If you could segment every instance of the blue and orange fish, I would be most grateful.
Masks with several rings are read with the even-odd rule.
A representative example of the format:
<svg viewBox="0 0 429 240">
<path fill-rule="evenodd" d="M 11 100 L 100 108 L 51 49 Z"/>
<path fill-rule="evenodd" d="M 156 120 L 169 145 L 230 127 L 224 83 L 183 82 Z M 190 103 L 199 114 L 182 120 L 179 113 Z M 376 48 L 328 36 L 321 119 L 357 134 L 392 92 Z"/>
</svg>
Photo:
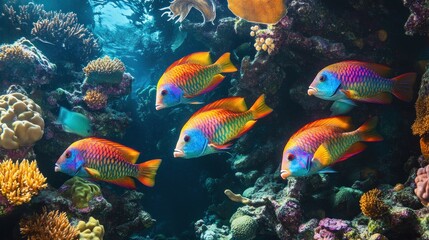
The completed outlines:
<svg viewBox="0 0 429 240">
<path fill-rule="evenodd" d="M 175 106 L 182 103 L 189 104 L 199 104 L 193 98 L 213 90 L 216 86 L 222 82 L 225 77 L 219 73 L 226 73 L 238 71 L 237 69 L 230 60 L 230 53 L 223 54 L 216 62 L 212 64 L 209 52 L 197 52 L 178 60 L 168 67 L 157 83 L 156 104 L 156 110 Z"/>
<path fill-rule="evenodd" d="M 315 121 L 304 126 L 291 137 L 284 148 L 283 157 L 281 167 L 281 177 L 285 179 L 290 176 L 298 177 L 311 175 L 317 173 L 324 173 L 333 172 L 328 167 L 338 162 L 343 161 L 359 153 L 365 149 L 365 145 L 362 142 L 382 141 L 382 137 L 376 133 L 374 129 L 377 123 L 377 118 L 372 118 L 356 130 L 350 132 L 350 117 L 333 117 Z"/>
<path fill-rule="evenodd" d="M 308 91 L 308 95 L 313 95 L 321 99 L 335 101 L 330 110 L 336 115 L 346 113 L 356 105 L 354 101 L 386 104 L 391 103 L 392 99 L 391 94 L 404 101 L 411 101 L 413 97 L 413 87 L 416 77 L 416 73 L 406 73 L 391 79 L 387 78 L 391 71 L 388 67 L 378 64 L 355 61 L 344 61 L 327 66 L 319 72 L 309 87 Z"/>
<path fill-rule="evenodd" d="M 193 158 L 198 157 L 228 149 L 232 145 L 231 140 L 238 138 L 247 132 L 253 127 L 257 120 L 271 113 L 272 109 L 265 104 L 265 96 L 261 95 L 250 109 L 247 108 L 244 98 L 238 97 L 232 97 L 219 100 L 205 106 L 195 113 L 182 128 L 174 153 L 174 157 Z"/>
<path fill-rule="evenodd" d="M 55 164 L 55 172 L 62 172 L 72 176 L 76 176 L 104 181 L 128 188 L 136 188 L 135 183 L 131 177 L 137 178 L 143 184 L 150 187 L 154 186 L 156 173 L 161 162 L 160 158 L 137 164 L 135 164 L 139 156 L 139 152 L 120 144 L 103 139 L 95 138 L 87 138 L 75 142 L 68 147 Z"/>
</svg>

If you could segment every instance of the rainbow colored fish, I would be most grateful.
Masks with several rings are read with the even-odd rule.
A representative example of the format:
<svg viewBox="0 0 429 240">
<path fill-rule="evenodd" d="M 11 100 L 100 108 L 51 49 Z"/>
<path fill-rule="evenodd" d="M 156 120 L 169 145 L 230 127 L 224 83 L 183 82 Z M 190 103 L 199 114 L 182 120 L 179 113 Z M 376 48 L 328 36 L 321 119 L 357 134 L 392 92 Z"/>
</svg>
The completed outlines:
<svg viewBox="0 0 429 240">
<path fill-rule="evenodd" d="M 193 115 L 182 128 L 174 153 L 174 157 L 193 158 L 202 156 L 228 149 L 232 145 L 231 140 L 238 138 L 247 132 L 253 127 L 257 120 L 271 113 L 272 109 L 265 104 L 265 96 L 261 95 L 250 109 L 247 108 L 244 98 L 238 97 L 234 97 L 222 99 L 209 104 L 202 108 Z"/>
<path fill-rule="evenodd" d="M 156 173 L 161 162 L 160 158 L 137 164 L 135 164 L 139 156 L 139 152 L 120 144 L 103 139 L 95 138 L 87 138 L 75 142 L 68 147 L 55 164 L 55 172 L 62 172 L 72 176 L 77 176 L 85 178 L 91 178 L 115 184 L 123 187 L 135 189 L 136 187 L 135 183 L 131 177 L 137 178 L 143 184 L 150 187 L 154 186 Z"/>
<path fill-rule="evenodd" d="M 416 73 L 406 73 L 391 79 L 387 78 L 392 70 L 388 67 L 378 64 L 354 61 L 344 61 L 327 66 L 319 72 L 309 87 L 308 91 L 308 95 L 313 95 L 321 99 L 335 101 L 330 110 L 336 115 L 345 113 L 349 111 L 356 105 L 354 101 L 366 102 L 384 104 L 391 103 L 392 99 L 391 94 L 404 101 L 411 101 L 413 97 L 413 87 L 416 77 Z"/>
<path fill-rule="evenodd" d="M 281 177 L 285 179 L 290 176 L 298 177 L 311 175 L 317 173 L 324 173 L 333 172 L 328 167 L 338 162 L 343 161 L 359 153 L 366 148 L 362 141 L 368 142 L 381 141 L 382 137 L 376 133 L 374 129 L 377 123 L 377 118 L 372 118 L 356 130 L 350 132 L 350 117 L 333 117 L 315 121 L 304 126 L 291 137 L 284 148 L 281 169 Z"/>
<path fill-rule="evenodd" d="M 209 52 L 197 52 L 178 60 L 168 67 L 157 83 L 156 104 L 156 110 L 175 106 L 182 103 L 189 104 L 201 104 L 192 99 L 193 98 L 213 90 L 216 86 L 222 82 L 225 77 L 219 73 L 227 73 L 237 71 L 237 68 L 230 62 L 230 53 L 223 54 L 216 62 L 212 64 Z"/>
</svg>

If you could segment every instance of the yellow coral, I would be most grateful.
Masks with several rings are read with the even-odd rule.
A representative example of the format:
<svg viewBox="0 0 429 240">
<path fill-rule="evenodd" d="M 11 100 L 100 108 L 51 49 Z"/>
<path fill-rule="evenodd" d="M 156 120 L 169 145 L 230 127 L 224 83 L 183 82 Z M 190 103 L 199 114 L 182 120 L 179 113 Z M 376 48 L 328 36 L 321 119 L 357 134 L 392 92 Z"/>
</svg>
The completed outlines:
<svg viewBox="0 0 429 240">
<path fill-rule="evenodd" d="M 83 98 L 88 107 L 94 110 L 99 110 L 104 108 L 107 104 L 108 96 L 103 93 L 97 90 L 88 90 Z"/>
<path fill-rule="evenodd" d="M 364 215 L 372 219 L 377 219 L 381 217 L 385 214 L 386 214 L 388 210 L 388 206 L 380 199 L 381 191 L 378 189 L 373 189 L 361 195 L 360 202 L 359 200 L 361 210 Z"/>
<path fill-rule="evenodd" d="M 112 60 L 109 56 L 105 56 L 105 57 L 94 60 L 88 63 L 86 67 L 82 69 L 86 75 L 86 81 L 89 83 L 120 83 L 123 75 L 125 71 L 125 66 L 122 61 L 116 58 Z"/>
<path fill-rule="evenodd" d="M 84 221 L 79 221 L 76 227 L 80 231 L 79 238 L 81 240 L 103 240 L 104 234 L 104 226 L 99 223 L 99 221 L 92 217 L 91 216 L 86 224 Z"/>
<path fill-rule="evenodd" d="M 17 160 L 14 164 L 12 160 L 7 160 L 0 163 L 0 192 L 8 201 L 12 205 L 17 206 L 30 201 L 33 195 L 36 195 L 42 189 L 46 188 L 46 178 L 40 172 L 37 167 L 36 161 L 29 162 L 28 160 L 23 160 L 20 164 Z"/>
<path fill-rule="evenodd" d="M 44 121 L 41 115 L 42 113 L 41 108 L 28 97 L 19 93 L 13 93 L 0 96 L 0 147 L 7 149 L 17 149 L 23 146 L 30 146 L 42 138 L 44 131 Z"/>
<path fill-rule="evenodd" d="M 20 222 L 20 230 L 21 234 L 28 237 L 28 240 L 68 240 L 77 239 L 77 236 L 80 232 L 72 226 L 70 224 L 65 212 L 53 211 L 48 212 L 44 208 L 42 214 L 36 214 L 28 218 L 22 219 Z"/>
<path fill-rule="evenodd" d="M 0 63 L 2 62 L 10 64 L 31 64 L 32 60 L 32 55 L 20 45 L 4 45 L 0 47 Z"/>
</svg>

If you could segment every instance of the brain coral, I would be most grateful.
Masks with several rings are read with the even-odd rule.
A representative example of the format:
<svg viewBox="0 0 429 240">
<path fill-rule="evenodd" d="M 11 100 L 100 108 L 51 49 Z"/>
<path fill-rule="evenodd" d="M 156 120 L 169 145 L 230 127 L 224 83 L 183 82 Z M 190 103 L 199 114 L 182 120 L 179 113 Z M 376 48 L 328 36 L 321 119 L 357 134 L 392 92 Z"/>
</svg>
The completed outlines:
<svg viewBox="0 0 429 240">
<path fill-rule="evenodd" d="M 258 226 L 256 220 L 255 220 L 251 217 L 246 215 L 238 217 L 231 222 L 231 233 L 234 240 L 250 240 L 254 238 L 256 234 L 256 231 Z"/>
<path fill-rule="evenodd" d="M 0 147 L 7 149 L 17 149 L 23 146 L 30 146 L 43 137 L 44 130 L 44 121 L 42 117 L 42 112 L 40 107 L 25 95 L 18 93 L 10 93 L 12 94 L 0 95 Z"/>
</svg>

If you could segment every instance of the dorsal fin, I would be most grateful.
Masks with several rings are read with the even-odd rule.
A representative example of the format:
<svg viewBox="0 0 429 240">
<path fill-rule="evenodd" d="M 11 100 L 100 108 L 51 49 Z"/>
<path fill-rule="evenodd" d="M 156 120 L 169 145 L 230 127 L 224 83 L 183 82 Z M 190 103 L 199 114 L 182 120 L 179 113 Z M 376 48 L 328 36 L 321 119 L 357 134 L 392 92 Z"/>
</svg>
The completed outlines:
<svg viewBox="0 0 429 240">
<path fill-rule="evenodd" d="M 169 66 L 165 71 L 166 72 L 170 70 L 172 68 L 179 65 L 187 63 L 192 63 L 197 64 L 204 65 L 204 66 L 212 64 L 212 61 L 210 56 L 210 52 L 197 52 L 188 55 L 176 61 Z"/>
<path fill-rule="evenodd" d="M 139 156 L 140 153 L 137 151 L 131 148 L 125 146 L 118 143 L 113 142 L 108 140 L 99 138 L 93 138 L 95 137 L 91 138 L 87 138 L 87 140 L 91 141 L 95 141 L 109 146 L 110 147 L 115 148 L 121 152 L 126 160 L 134 165 L 137 160 Z"/>
<path fill-rule="evenodd" d="M 391 77 L 392 73 L 392 69 L 389 67 L 381 64 L 365 62 L 357 61 L 345 61 L 345 63 L 353 64 L 356 65 L 364 67 L 370 69 L 379 75 L 383 77 Z"/>
<path fill-rule="evenodd" d="M 202 112 L 203 112 L 214 109 L 223 109 L 238 113 L 245 112 L 248 110 L 247 106 L 244 100 L 244 98 L 240 97 L 231 97 L 227 98 L 221 99 L 207 105 L 200 109 L 191 116 L 191 118 Z"/>
<path fill-rule="evenodd" d="M 327 118 L 314 121 L 304 126 L 300 129 L 294 134 L 293 134 L 291 138 L 295 137 L 296 136 L 306 130 L 310 128 L 322 126 L 329 126 L 336 127 L 342 129 L 346 131 L 350 130 L 351 127 L 350 122 L 351 118 L 346 116 L 337 116 L 335 117 Z"/>
</svg>

